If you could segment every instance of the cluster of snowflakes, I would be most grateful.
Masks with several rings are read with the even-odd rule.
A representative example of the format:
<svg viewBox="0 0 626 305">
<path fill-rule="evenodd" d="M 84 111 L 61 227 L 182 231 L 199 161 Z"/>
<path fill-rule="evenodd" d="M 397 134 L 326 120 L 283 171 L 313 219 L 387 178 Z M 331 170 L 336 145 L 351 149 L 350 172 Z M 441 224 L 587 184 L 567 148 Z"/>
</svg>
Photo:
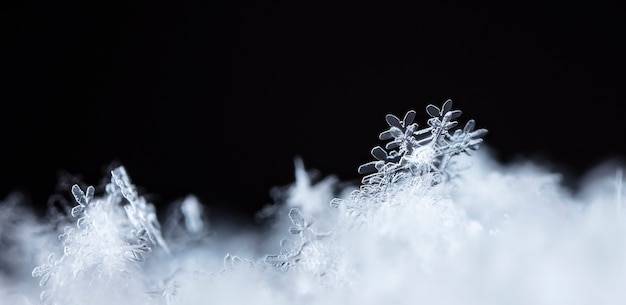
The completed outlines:
<svg viewBox="0 0 626 305">
<path fill-rule="evenodd" d="M 381 140 L 390 140 L 384 147 L 377 146 L 370 152 L 375 160 L 362 165 L 357 171 L 364 175 L 359 186 L 342 185 L 332 176 L 317 181 L 299 158 L 295 163 L 295 183 L 277 190 L 277 201 L 261 210 L 258 217 L 269 224 L 267 231 L 226 236 L 213 233 L 202 205 L 193 194 L 174 204 L 161 226 L 154 206 L 139 193 L 123 166 L 112 169 L 109 183 L 101 187 L 73 185 L 70 191 L 75 203 L 50 210 L 44 224 L 18 204 L 21 198 L 8 198 L 0 208 L 0 241 L 7 254 L 0 256 L 0 284 L 11 288 L 0 291 L 0 302 L 10 304 L 167 304 L 346 304 L 412 304 L 420 302 L 444 304 L 527 304 L 531 303 L 584 304 L 597 301 L 610 305 L 626 296 L 619 288 L 626 278 L 625 247 L 616 243 L 626 230 L 621 213 L 621 172 L 611 180 L 595 179 L 594 190 L 601 185 L 604 196 L 574 197 L 560 186 L 560 177 L 528 164 L 516 169 L 498 167 L 487 153 L 476 152 L 487 130 L 475 128 L 474 120 L 455 130 L 461 110 L 453 110 L 450 99 L 440 107 L 428 105 L 425 110 L 430 117 L 425 128 L 417 128 L 415 111 L 408 111 L 402 119 L 390 114 L 385 117 L 389 128 L 378 135 Z M 32 289 L 32 277 L 37 279 L 40 287 Z M 19 280 L 10 282 L 8 275 Z M 471 160 L 478 166 L 467 166 Z"/>
<path fill-rule="evenodd" d="M 363 185 L 346 199 L 335 198 L 329 201 L 330 206 L 340 209 L 334 223 L 327 223 L 327 232 L 315 228 L 314 221 L 301 213 L 303 202 L 295 203 L 286 213 L 291 224 L 287 231 L 293 237 L 280 240 L 280 253 L 265 256 L 262 261 L 226 254 L 223 268 L 224 272 L 236 270 L 243 265 L 256 270 L 274 269 L 284 273 L 293 270 L 308 276 L 292 282 L 306 290 L 316 287 L 336 287 L 355 284 L 358 269 L 354 261 L 341 260 L 349 249 L 344 239 L 354 234 L 361 224 L 374 224 L 378 220 L 373 216 L 382 203 L 400 204 L 400 199 L 393 199 L 401 192 L 411 192 L 411 197 L 433 198 L 425 195 L 433 186 L 449 180 L 454 175 L 451 166 L 453 156 L 476 149 L 486 131 L 482 129 L 474 131 L 474 121 L 470 120 L 463 129 L 452 132 L 462 111 L 452 109 L 452 102 L 448 99 L 441 108 L 430 104 L 426 109 L 431 118 L 428 122 L 428 127 L 420 130 L 414 120 L 416 111 L 409 111 L 402 121 L 392 114 L 387 115 L 386 120 L 390 128 L 379 135 L 381 140 L 393 139 L 385 147 L 389 152 L 378 146 L 371 151 L 376 160 L 360 167 L 358 172 L 369 174 L 362 179 Z M 141 303 L 155 297 L 170 305 L 182 284 L 174 277 L 154 289 L 145 288 L 146 272 L 141 268 L 147 254 L 158 248 L 159 255 L 148 263 L 152 269 L 159 265 L 157 260 L 175 256 L 163 235 L 153 206 L 140 196 L 123 167 L 118 167 L 111 171 L 111 178 L 102 197 L 94 197 L 95 187 L 89 186 L 83 191 L 77 183 L 70 188 L 77 204 L 70 211 L 71 218 L 76 219 L 74 224 L 64 226 L 63 232 L 59 237 L 63 250 L 59 257 L 53 252 L 43 264 L 33 269 L 32 276 L 41 278 L 39 283 L 44 289 L 39 299 L 45 304 L 71 304 L 79 301 L 72 290 L 95 285 L 109 303 L 111 296 L 104 283 L 125 283 L 115 294 L 125 300 L 131 291 L 146 291 L 135 296 L 135 301 Z M 200 203 L 188 199 L 181 207 L 186 230 L 190 234 L 197 234 L 203 226 Z M 180 266 L 173 269 L 180 273 L 184 268 Z M 300 180 L 307 179 L 305 173 L 300 175 Z M 305 172 L 301 164 L 298 171 Z M 328 218 L 326 214 L 314 216 Z M 278 214 L 284 208 L 273 211 Z M 377 224 L 377 228 L 389 229 Z M 368 214 L 368 219 L 359 218 Z M 196 266 L 196 272 L 203 270 Z"/>
</svg>

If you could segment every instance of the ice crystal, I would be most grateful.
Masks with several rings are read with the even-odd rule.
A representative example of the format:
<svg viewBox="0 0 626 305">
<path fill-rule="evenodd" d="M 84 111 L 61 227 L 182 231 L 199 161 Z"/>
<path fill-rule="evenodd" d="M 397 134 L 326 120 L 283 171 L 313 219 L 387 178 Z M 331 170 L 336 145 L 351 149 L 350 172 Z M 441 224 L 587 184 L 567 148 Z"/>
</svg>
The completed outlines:
<svg viewBox="0 0 626 305">
<path fill-rule="evenodd" d="M 397 194 L 409 188 L 413 193 L 420 191 L 424 192 L 433 186 L 447 182 L 456 175 L 458 169 L 454 166 L 453 157 L 462 153 L 468 154 L 477 149 L 487 131 L 483 129 L 474 130 L 475 120 L 469 120 L 463 129 L 454 129 L 459 123 L 454 120 L 461 116 L 461 110 L 452 110 L 452 101 L 448 99 L 444 103 L 441 108 L 430 104 L 426 108 L 427 114 L 431 117 L 427 122 L 428 127 L 419 130 L 415 122 L 416 112 L 411 110 L 406 113 L 402 120 L 393 114 L 387 114 L 385 118 L 389 128 L 378 135 L 380 140 L 391 140 L 384 147 L 376 146 L 371 150 L 371 154 L 376 160 L 363 164 L 358 168 L 358 172 L 365 175 L 362 179 L 360 188 L 353 191 L 348 198 L 335 198 L 331 200 L 330 205 L 336 208 L 342 208 L 348 216 L 360 223 L 367 222 L 373 210 L 384 203 L 391 204 L 397 201 Z"/>
<path fill-rule="evenodd" d="M 89 186 L 84 193 L 77 184 L 74 184 L 71 189 L 71 191 L 78 205 L 71 209 L 71 216 L 76 217 L 83 212 L 89 202 L 93 197 L 95 190 L 94 186 Z"/>
<path fill-rule="evenodd" d="M 61 262 L 56 260 L 53 252 L 48 257 L 47 262 L 42 265 L 35 267 L 32 272 L 32 277 L 41 277 L 39 284 L 39 286 L 45 286 L 48 281 L 52 275 L 58 268 Z"/>
<path fill-rule="evenodd" d="M 289 212 L 289 217 L 292 223 L 288 230 L 291 235 L 299 236 L 295 240 L 285 239 L 281 240 L 281 250 L 279 255 L 266 255 L 265 262 L 268 266 L 276 267 L 283 271 L 287 271 L 291 268 L 296 267 L 309 270 L 315 275 L 322 275 L 326 272 L 325 267 L 320 267 L 328 258 L 325 254 L 324 250 L 326 247 L 322 239 L 331 235 L 331 232 L 318 232 L 313 226 L 313 221 L 305 218 L 298 208 L 292 208 Z"/>
<path fill-rule="evenodd" d="M 383 140 L 394 139 L 387 143 L 384 148 L 377 146 L 370 151 L 375 160 L 362 165 L 357 169 L 360 174 L 369 174 L 362 179 L 363 184 L 388 184 L 407 177 L 425 175 L 430 173 L 434 174 L 433 184 L 439 183 L 447 180 L 455 174 L 449 167 L 452 157 L 461 153 L 469 154 L 478 147 L 488 130 L 484 129 L 474 130 L 475 120 L 469 120 L 463 129 L 452 130 L 459 124 L 456 120 L 461 114 L 461 110 L 452 110 L 452 101 L 448 98 L 440 108 L 431 104 L 426 107 L 426 111 L 431 118 L 427 121 L 428 127 L 423 129 L 418 129 L 418 125 L 414 121 L 417 112 L 412 110 L 408 111 L 402 120 L 392 114 L 386 115 L 386 120 L 390 128 L 380 133 L 379 138 Z"/>
<path fill-rule="evenodd" d="M 126 199 L 128 203 L 123 205 L 125 211 L 129 220 L 137 231 L 145 232 L 151 243 L 160 245 L 168 253 L 169 249 L 161 234 L 161 229 L 156 214 L 154 206 L 146 201 L 144 197 L 138 196 L 136 188 L 131 184 L 130 177 L 128 176 L 124 167 L 118 167 L 111 171 L 112 178 L 110 183 L 106 186 L 108 193 L 116 196 L 120 194 Z"/>
<path fill-rule="evenodd" d="M 68 289 L 67 281 L 79 283 L 87 279 L 100 281 L 104 283 L 131 276 L 138 270 L 136 264 L 144 261 L 144 255 L 158 246 L 167 251 L 165 243 L 162 239 L 153 206 L 137 193 L 123 167 L 118 167 L 112 171 L 111 181 L 106 187 L 103 197 L 94 197 L 95 188 L 89 185 L 84 192 L 77 184 L 72 186 L 71 192 L 76 201 L 77 205 L 71 209 L 70 216 L 77 219 L 74 225 L 67 225 L 59 236 L 63 249 L 63 254 L 58 260 L 53 252 L 48 257 L 47 262 L 34 268 L 32 272 L 32 277 L 40 277 L 40 285 L 48 287 L 42 294 L 42 302 L 63 301 L 68 302 L 72 296 L 63 292 Z"/>
</svg>

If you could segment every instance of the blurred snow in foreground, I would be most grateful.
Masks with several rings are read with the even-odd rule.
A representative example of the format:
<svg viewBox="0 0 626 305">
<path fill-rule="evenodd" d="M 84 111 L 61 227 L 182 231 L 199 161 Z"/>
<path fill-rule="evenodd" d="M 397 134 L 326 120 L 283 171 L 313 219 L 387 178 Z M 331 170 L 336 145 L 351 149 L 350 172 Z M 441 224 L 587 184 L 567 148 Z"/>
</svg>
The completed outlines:
<svg viewBox="0 0 626 305">
<path fill-rule="evenodd" d="M 559 173 L 550 172 L 531 161 L 507 165 L 498 164 L 485 147 L 461 161 L 471 165 L 452 183 L 430 187 L 427 181 L 417 181 L 392 191 L 385 199 L 355 214 L 341 207 L 330 207 L 330 201 L 335 197 L 347 199 L 357 186 L 347 186 L 331 176 L 314 183 L 301 161 L 297 161 L 294 184 L 279 189 L 278 201 L 262 211 L 267 231 L 223 235 L 234 227 L 215 228 L 203 213 L 203 205 L 191 195 L 174 204 L 171 214 L 160 216 L 164 225 L 145 222 L 140 210 L 128 210 L 151 207 L 122 185 L 120 191 L 138 205 L 125 204 L 126 211 L 93 209 L 89 217 L 103 216 L 96 224 L 109 224 L 113 227 L 79 232 L 99 232 L 100 236 L 71 235 L 80 243 L 110 243 L 122 252 L 83 253 L 71 250 L 96 248 L 72 248 L 71 241 L 65 241 L 65 249 L 59 237 L 67 226 L 78 230 L 75 219 L 61 211 L 39 218 L 21 203 L 23 198 L 15 194 L 5 197 L 0 205 L 0 304 L 39 304 L 41 292 L 51 305 L 62 299 L 64 305 L 81 304 L 117 304 L 122 300 L 127 304 L 413 304 L 623 304 L 626 299 L 626 219 L 623 209 L 621 163 L 609 161 L 600 165 L 581 181 L 579 190 L 573 191 L 564 187 Z M 42 288 L 38 285 L 41 279 L 31 275 L 35 267 L 45 265 L 51 252 L 61 257 L 64 252 L 81 256 L 68 264 L 50 265 L 50 280 Z M 130 244 L 128 240 L 143 241 L 151 250 L 134 245 L 132 252 L 141 250 L 142 259 L 124 252 Z M 102 190 L 97 190 L 92 201 L 120 204 Z M 111 221 L 111 217 L 127 217 L 135 221 Z M 116 240 L 126 229 L 136 235 L 125 235 Z M 119 254 L 131 259 L 117 260 L 114 256 Z M 210 233 L 217 228 L 223 233 L 218 236 Z M 148 232 L 138 232 L 135 228 L 149 228 Z M 98 244 L 107 250 L 108 244 Z"/>
</svg>

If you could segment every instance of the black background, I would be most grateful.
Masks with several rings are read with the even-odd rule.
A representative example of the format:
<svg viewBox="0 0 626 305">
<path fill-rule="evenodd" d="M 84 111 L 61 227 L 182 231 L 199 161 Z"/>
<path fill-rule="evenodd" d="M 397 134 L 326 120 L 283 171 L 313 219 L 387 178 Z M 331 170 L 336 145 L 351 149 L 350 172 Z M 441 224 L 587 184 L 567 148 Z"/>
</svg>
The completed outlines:
<svg viewBox="0 0 626 305">
<path fill-rule="evenodd" d="M 249 217 L 263 205 L 271 202 L 270 188 L 293 183 L 293 158 L 301 155 L 306 166 L 345 181 L 358 181 L 357 166 L 371 160 L 369 150 L 380 143 L 376 135 L 387 127 L 383 117 L 389 112 L 401 116 L 409 109 L 418 110 L 418 123 L 425 121 L 424 107 L 430 103 L 439 105 L 450 97 L 464 113 L 460 122 L 472 118 L 490 133 L 484 139 L 504 163 L 526 156 L 546 161 L 574 178 L 605 158 L 624 156 L 623 112 L 625 13 L 617 4 L 601 2 L 484 5 L 458 4 L 395 5 L 384 2 L 311 2 L 175 1 L 19 1 L 2 5 L 2 45 L 0 133 L 0 197 L 16 190 L 24 192 L 35 207 L 44 207 L 52 193 L 70 191 L 58 185 L 63 172 L 75 176 L 86 184 L 100 184 L 113 164 L 123 164 L 140 190 L 159 207 L 192 193 L 214 211 Z"/>
</svg>

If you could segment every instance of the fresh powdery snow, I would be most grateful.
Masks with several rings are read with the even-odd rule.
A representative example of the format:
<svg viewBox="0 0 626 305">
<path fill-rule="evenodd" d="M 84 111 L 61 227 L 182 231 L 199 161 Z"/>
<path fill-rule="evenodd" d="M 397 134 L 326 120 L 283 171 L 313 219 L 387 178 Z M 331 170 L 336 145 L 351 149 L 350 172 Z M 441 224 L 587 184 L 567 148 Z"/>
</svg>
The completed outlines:
<svg viewBox="0 0 626 305">
<path fill-rule="evenodd" d="M 488 133 L 472 119 L 457 127 L 460 114 L 448 99 L 441 106 L 429 105 L 425 109 L 430 118 L 423 127 L 414 122 L 417 113 L 412 110 L 400 117 L 389 113 L 385 118 L 389 128 L 381 132 L 378 139 L 386 142 L 371 149 L 372 161 L 355 168 L 363 175 L 359 185 L 346 185 L 331 175 L 315 182 L 302 159 L 295 158 L 295 182 L 280 188 L 276 201 L 259 211 L 259 220 L 266 224 L 266 230 L 215 237 L 201 201 L 191 194 L 181 194 L 181 200 L 172 204 L 169 214 L 157 216 L 156 208 L 139 191 L 122 165 L 112 170 L 107 185 L 74 184 L 68 191 L 73 202 L 52 207 L 42 218 L 26 207 L 20 194 L 11 194 L 0 201 L 0 305 L 43 304 L 73 305 L 96 304 L 272 304 L 479 304 L 518 305 L 541 304 L 623 304 L 626 300 L 626 218 L 622 206 L 622 164 L 608 161 L 589 173 L 575 192 L 563 185 L 562 176 L 530 161 L 504 165 L 497 162 L 485 142 Z M 241 245 L 235 253 L 225 251 L 225 243 Z"/>
</svg>

